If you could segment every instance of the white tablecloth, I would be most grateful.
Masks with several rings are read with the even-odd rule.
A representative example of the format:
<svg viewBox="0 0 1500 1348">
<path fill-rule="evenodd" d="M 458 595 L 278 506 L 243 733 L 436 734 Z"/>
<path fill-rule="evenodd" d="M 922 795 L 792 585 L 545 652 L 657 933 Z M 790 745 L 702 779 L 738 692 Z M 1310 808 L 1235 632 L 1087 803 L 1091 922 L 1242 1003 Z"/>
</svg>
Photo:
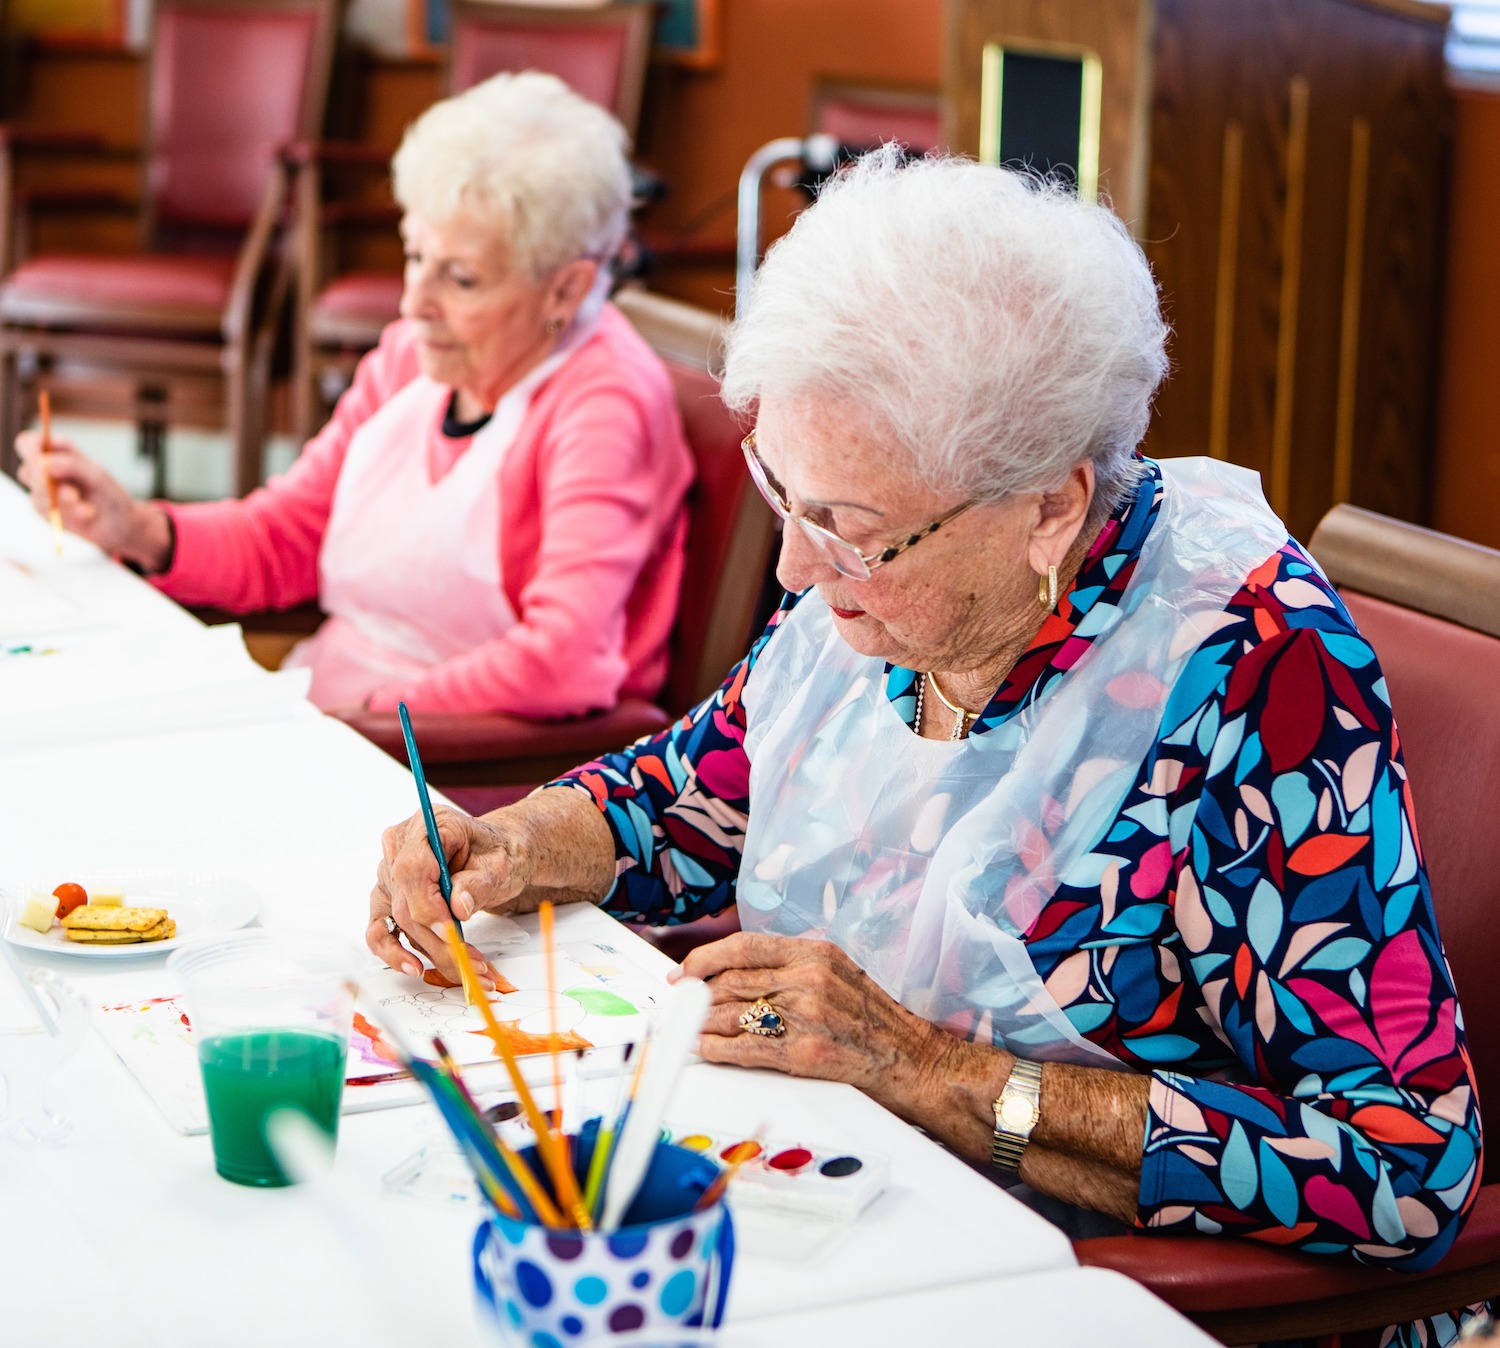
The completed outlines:
<svg viewBox="0 0 1500 1348">
<path fill-rule="evenodd" d="M 59 1101 L 77 1125 L 68 1145 L 50 1152 L 0 1145 L 0 1342 L 37 1348 L 89 1345 L 445 1344 L 475 1343 L 468 1250 L 477 1211 L 469 1205 L 386 1196 L 381 1177 L 436 1133 L 436 1115 L 426 1105 L 344 1117 L 334 1180 L 305 1189 L 245 1190 L 215 1176 L 208 1139 L 175 1134 L 99 1037 L 94 1034 L 58 1081 Z M 404 767 L 304 702 L 286 699 L 253 722 L 166 729 L 0 751 L 0 877 L 139 867 L 202 869 L 243 880 L 261 892 L 263 925 L 300 923 L 360 937 L 382 828 L 414 812 L 414 788 Z M 1063 1235 L 999 1189 L 851 1088 L 698 1064 L 686 1073 L 671 1114 L 792 1133 L 891 1158 L 891 1185 L 858 1220 L 820 1234 L 813 1254 L 799 1256 L 777 1221 L 746 1213 L 730 1303 L 735 1344 L 848 1341 L 906 1343 L 930 1319 L 1003 1338 L 1009 1287 L 1048 1324 L 1070 1294 L 1024 1276 L 1075 1264 Z M 74 540 L 61 561 L 12 484 L 0 479 L 0 566 L 14 559 L 74 605 L 74 621 L 53 639 L 145 632 L 179 644 L 201 628 L 151 590 Z M 1188 1325 L 1137 1289 L 1088 1275 L 1086 1306 L 1101 1328 L 1117 1326 L 1117 1312 L 1146 1316 L 1152 1344 L 1201 1342 Z M 665 970 L 665 957 L 593 908 L 563 912 L 559 931 L 605 929 L 639 966 Z M 120 976 L 120 967 L 58 956 L 39 957 L 83 989 Z M 7 670 L 48 657 L 0 654 L 0 705 L 17 714 L 6 695 Z M 927 1342 L 964 1342 L 944 1331 Z M 1059 1327 L 1058 1342 L 1085 1342 Z M 807 1329 L 785 1338 L 782 1321 Z"/>
</svg>

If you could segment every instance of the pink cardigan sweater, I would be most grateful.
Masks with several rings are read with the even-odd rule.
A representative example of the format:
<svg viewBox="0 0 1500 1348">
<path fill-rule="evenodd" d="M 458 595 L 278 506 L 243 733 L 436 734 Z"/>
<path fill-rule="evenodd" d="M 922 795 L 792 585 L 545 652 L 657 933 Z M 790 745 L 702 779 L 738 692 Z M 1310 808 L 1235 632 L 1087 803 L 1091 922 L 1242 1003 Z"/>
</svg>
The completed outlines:
<svg viewBox="0 0 1500 1348">
<path fill-rule="evenodd" d="M 501 466 L 500 571 L 505 592 L 519 620 L 506 634 L 408 680 L 378 690 L 368 705 L 391 710 L 401 699 L 417 710 L 500 711 L 541 718 L 567 717 L 612 706 L 621 696 L 653 696 L 663 683 L 684 562 L 685 496 L 694 473 L 667 371 L 618 310 L 606 305 L 597 330 L 535 394 Z M 212 604 L 240 612 L 289 607 L 318 596 L 318 558 L 341 465 L 355 429 L 419 372 L 415 333 L 404 320 L 387 327 L 377 348 L 366 356 L 328 425 L 308 443 L 290 471 L 242 500 L 166 506 L 174 521 L 178 541 L 172 567 L 155 584 L 184 604 Z M 424 447 L 435 481 L 470 443 L 447 439 L 434 424 Z"/>
</svg>

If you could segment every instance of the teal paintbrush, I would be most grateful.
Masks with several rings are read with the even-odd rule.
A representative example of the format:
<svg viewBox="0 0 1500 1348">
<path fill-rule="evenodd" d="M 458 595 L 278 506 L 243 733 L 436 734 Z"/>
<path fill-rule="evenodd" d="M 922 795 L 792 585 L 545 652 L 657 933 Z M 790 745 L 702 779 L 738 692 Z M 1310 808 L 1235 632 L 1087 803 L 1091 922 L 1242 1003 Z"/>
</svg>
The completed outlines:
<svg viewBox="0 0 1500 1348">
<path fill-rule="evenodd" d="M 423 768 L 416 744 L 407 707 L 403 701 L 398 706 L 398 713 L 410 769 L 414 777 L 429 844 L 439 869 L 439 889 L 450 916 L 461 940 L 463 936 L 461 923 L 453 913 L 451 895 L 452 889 L 451 878 L 437 825 Z"/>
</svg>

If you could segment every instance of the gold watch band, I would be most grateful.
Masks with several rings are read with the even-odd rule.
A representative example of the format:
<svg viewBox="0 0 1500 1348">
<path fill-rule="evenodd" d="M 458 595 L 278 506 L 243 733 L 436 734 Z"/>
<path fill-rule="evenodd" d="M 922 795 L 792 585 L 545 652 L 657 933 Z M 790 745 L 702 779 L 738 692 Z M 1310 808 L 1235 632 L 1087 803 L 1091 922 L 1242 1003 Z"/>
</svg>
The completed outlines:
<svg viewBox="0 0 1500 1348">
<path fill-rule="evenodd" d="M 991 1163 L 1004 1173 L 1016 1173 L 1029 1143 L 1031 1134 L 1040 1113 L 1040 1092 L 1042 1077 L 1042 1064 L 1017 1058 L 1001 1095 L 994 1101 L 995 1126 L 992 1143 Z M 1019 1124 L 1007 1123 L 1002 1116 L 1006 1113 L 1026 1115 L 1021 1106 L 1029 1106 L 1029 1117 Z"/>
</svg>

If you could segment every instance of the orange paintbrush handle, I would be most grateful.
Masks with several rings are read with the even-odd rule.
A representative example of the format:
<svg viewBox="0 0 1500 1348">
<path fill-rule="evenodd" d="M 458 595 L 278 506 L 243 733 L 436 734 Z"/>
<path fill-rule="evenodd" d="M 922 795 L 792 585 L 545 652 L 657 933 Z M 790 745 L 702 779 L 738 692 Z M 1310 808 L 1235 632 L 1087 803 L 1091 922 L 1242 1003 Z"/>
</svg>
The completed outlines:
<svg viewBox="0 0 1500 1348">
<path fill-rule="evenodd" d="M 481 994 L 478 1004 L 496 1051 L 511 1077 L 519 1101 L 536 1136 L 538 1151 L 553 1183 L 559 1204 L 571 1214 L 581 1229 L 590 1229 L 591 1223 L 575 1179 L 565 1157 L 561 1155 L 547 1118 L 539 1109 L 487 998 Z M 467 951 L 453 924 L 444 924 L 448 943 L 460 968 L 470 965 Z"/>
</svg>

